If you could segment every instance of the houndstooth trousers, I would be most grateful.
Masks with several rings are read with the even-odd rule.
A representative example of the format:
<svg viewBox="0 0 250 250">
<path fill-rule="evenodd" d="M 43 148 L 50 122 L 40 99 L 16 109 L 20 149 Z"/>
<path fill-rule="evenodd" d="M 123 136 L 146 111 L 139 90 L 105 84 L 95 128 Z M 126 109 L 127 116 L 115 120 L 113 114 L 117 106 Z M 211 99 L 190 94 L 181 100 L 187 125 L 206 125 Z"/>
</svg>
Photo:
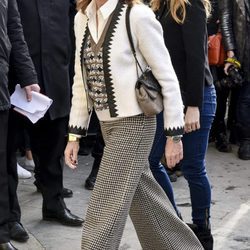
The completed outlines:
<svg viewBox="0 0 250 250">
<path fill-rule="evenodd" d="M 155 180 L 151 173 L 148 163 L 148 158 L 155 132 L 155 118 L 142 115 L 132 117 L 124 118 L 114 121 L 100 122 L 105 143 L 104 153 L 94 189 L 92 193 L 86 215 L 86 219 L 84 224 L 82 238 L 82 250 L 118 250 L 128 214 L 130 215 L 142 247 L 145 250 L 201 250 L 203 249 L 199 242 L 192 232 L 177 216 L 165 193 Z"/>
</svg>

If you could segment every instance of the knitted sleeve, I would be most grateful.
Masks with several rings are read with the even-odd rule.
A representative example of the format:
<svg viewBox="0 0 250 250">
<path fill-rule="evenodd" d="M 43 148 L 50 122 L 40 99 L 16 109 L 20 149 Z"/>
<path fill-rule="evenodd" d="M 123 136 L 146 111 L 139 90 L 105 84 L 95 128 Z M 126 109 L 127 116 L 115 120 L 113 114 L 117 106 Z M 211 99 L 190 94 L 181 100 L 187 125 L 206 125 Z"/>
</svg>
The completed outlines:
<svg viewBox="0 0 250 250">
<path fill-rule="evenodd" d="M 135 34 L 133 34 L 137 40 L 138 51 L 141 52 L 146 61 L 162 88 L 163 101 L 164 105 L 164 126 L 166 135 L 170 136 L 184 134 L 184 120 L 183 105 L 178 80 L 172 65 L 169 53 L 165 45 L 163 37 L 163 31 L 161 26 L 151 9 L 144 5 L 135 5 L 131 11 L 131 22 L 134 26 L 134 30 Z"/>
<path fill-rule="evenodd" d="M 73 85 L 72 90 L 72 104 L 70 113 L 69 126 L 69 133 L 70 133 L 82 136 L 86 136 L 86 133 L 89 122 L 90 115 L 90 111 L 88 105 L 88 98 L 86 94 L 86 90 L 85 88 L 86 84 L 84 81 L 85 77 L 83 77 L 81 65 L 81 48 L 86 22 L 85 16 L 80 12 L 78 12 L 75 18 L 75 25 L 74 27 L 76 39 L 75 65 L 75 73 Z"/>
</svg>

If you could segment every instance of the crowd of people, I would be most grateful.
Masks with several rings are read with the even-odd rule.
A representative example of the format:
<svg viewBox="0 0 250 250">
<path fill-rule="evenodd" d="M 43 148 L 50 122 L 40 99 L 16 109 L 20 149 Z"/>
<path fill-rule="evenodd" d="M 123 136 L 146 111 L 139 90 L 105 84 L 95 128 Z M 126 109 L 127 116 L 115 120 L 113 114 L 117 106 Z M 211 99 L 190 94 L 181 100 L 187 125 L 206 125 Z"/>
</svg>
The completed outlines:
<svg viewBox="0 0 250 250">
<path fill-rule="evenodd" d="M 213 239 L 210 215 L 211 197 L 211 188 L 206 169 L 205 159 L 208 143 L 214 143 L 219 152 L 228 153 L 232 151 L 231 143 L 238 145 L 238 157 L 242 160 L 250 160 L 250 72 L 250 2 L 245 0 L 153 0 L 143 3 L 139 0 L 33 0 L 1 0 L 0 5 L 0 200 L 0 250 L 11 250 L 16 249 L 11 240 L 26 242 L 30 237 L 21 222 L 21 212 L 17 194 L 18 178 L 29 178 L 33 175 L 28 171 L 34 171 L 34 186 L 42 195 L 42 218 L 69 226 L 83 226 L 81 250 L 118 250 L 127 217 L 131 217 L 142 248 L 146 250 L 189 249 L 213 250 Z M 63 198 L 73 197 L 73 191 L 63 186 L 63 171 L 64 163 L 74 170 L 78 165 L 78 154 L 88 154 L 89 150 L 84 149 L 89 134 L 95 135 L 90 149 L 94 160 L 91 171 L 84 186 L 92 192 L 85 219 L 80 218 L 67 208 Z M 149 66 L 160 85 L 164 109 L 157 115 L 145 116 L 135 96 L 135 83 L 142 73 L 136 63 L 144 70 Z M 18 83 L 26 93 L 27 102 L 31 102 L 33 91 L 45 94 L 53 100 L 53 104 L 43 118 L 33 125 L 27 118 L 13 110 L 9 99 Z M 189 184 L 193 224 L 186 224 L 175 202 L 171 176 L 177 166 Z M 209 37 L 218 34 L 222 34 L 225 57 L 221 65 L 212 64 L 209 57 Z M 128 36 L 128 21 L 130 26 L 135 53 L 131 47 Z M 17 162 L 17 152 L 22 152 L 22 161 Z"/>
</svg>

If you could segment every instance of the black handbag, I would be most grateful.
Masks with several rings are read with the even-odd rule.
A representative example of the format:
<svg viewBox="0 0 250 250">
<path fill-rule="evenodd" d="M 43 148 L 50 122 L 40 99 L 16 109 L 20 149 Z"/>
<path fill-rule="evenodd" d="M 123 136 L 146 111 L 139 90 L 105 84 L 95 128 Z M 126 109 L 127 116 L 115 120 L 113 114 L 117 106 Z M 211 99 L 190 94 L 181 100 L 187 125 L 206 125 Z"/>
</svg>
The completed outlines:
<svg viewBox="0 0 250 250">
<path fill-rule="evenodd" d="M 129 17 L 131 9 L 131 6 L 128 6 L 126 12 L 126 24 L 127 32 L 132 52 L 134 56 L 136 63 L 136 67 L 138 78 L 138 79 L 135 86 L 136 95 L 138 103 L 143 112 L 146 116 L 151 116 L 155 115 L 159 113 L 163 110 L 163 98 L 161 92 L 161 87 L 160 85 L 154 76 L 150 68 L 148 67 L 143 71 L 141 66 L 138 61 L 132 38 L 130 25 L 130 21 Z M 138 70 L 138 66 L 142 73 L 140 77 L 138 71 Z"/>
</svg>

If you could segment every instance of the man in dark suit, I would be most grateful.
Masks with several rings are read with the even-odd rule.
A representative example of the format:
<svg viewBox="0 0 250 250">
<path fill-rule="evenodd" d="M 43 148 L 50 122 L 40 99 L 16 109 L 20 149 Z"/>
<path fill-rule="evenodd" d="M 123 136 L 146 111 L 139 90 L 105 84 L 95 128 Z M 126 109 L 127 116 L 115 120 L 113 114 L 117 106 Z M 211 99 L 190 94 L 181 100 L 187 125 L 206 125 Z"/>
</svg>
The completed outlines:
<svg viewBox="0 0 250 250">
<path fill-rule="evenodd" d="M 25 37 L 28 47 L 37 72 L 41 91 L 52 99 L 53 103 L 48 112 L 43 119 L 39 120 L 35 125 L 29 124 L 31 144 L 31 148 L 36 168 L 36 177 L 39 182 L 38 188 L 40 189 L 43 197 L 43 204 L 42 211 L 44 220 L 55 220 L 63 224 L 74 226 L 79 226 L 83 223 L 82 219 L 72 214 L 66 207 L 63 198 L 63 173 L 62 159 L 66 141 L 68 118 L 70 107 L 70 90 L 69 67 L 71 52 L 69 28 L 69 21 L 70 1 L 60 0 L 36 0 L 32 1 L 26 0 L 17 0 Z"/>
<path fill-rule="evenodd" d="M 245 160 L 250 160 L 250 89 L 250 20 L 250 4 L 249 0 L 220 0 L 219 3 L 220 10 L 221 28 L 223 36 L 225 48 L 227 52 L 228 62 L 225 66 L 225 73 L 228 74 L 229 72 L 229 67 L 233 64 L 235 59 L 239 60 L 244 76 L 245 80 L 242 87 L 240 88 L 240 92 L 238 100 L 237 113 L 237 121 L 240 143 L 238 154 L 239 158 Z"/>
<path fill-rule="evenodd" d="M 24 89 L 26 93 L 28 102 L 32 98 L 31 91 L 39 91 L 40 89 L 37 83 L 37 76 L 35 72 L 34 66 L 28 52 L 27 44 L 24 42 L 23 32 L 17 7 L 16 0 L 1 0 L 0 3 L 0 191 L 0 250 L 10 250 L 17 249 L 10 243 L 10 239 L 13 239 L 21 241 L 26 241 L 29 237 L 27 233 L 20 222 L 20 209 L 16 192 L 18 182 L 16 157 L 12 153 L 12 149 L 15 145 L 15 135 L 10 126 L 12 122 L 11 118 L 14 111 L 10 111 L 10 102 L 8 86 L 8 73 L 10 64 L 15 74 L 16 78 L 18 82 Z"/>
</svg>

